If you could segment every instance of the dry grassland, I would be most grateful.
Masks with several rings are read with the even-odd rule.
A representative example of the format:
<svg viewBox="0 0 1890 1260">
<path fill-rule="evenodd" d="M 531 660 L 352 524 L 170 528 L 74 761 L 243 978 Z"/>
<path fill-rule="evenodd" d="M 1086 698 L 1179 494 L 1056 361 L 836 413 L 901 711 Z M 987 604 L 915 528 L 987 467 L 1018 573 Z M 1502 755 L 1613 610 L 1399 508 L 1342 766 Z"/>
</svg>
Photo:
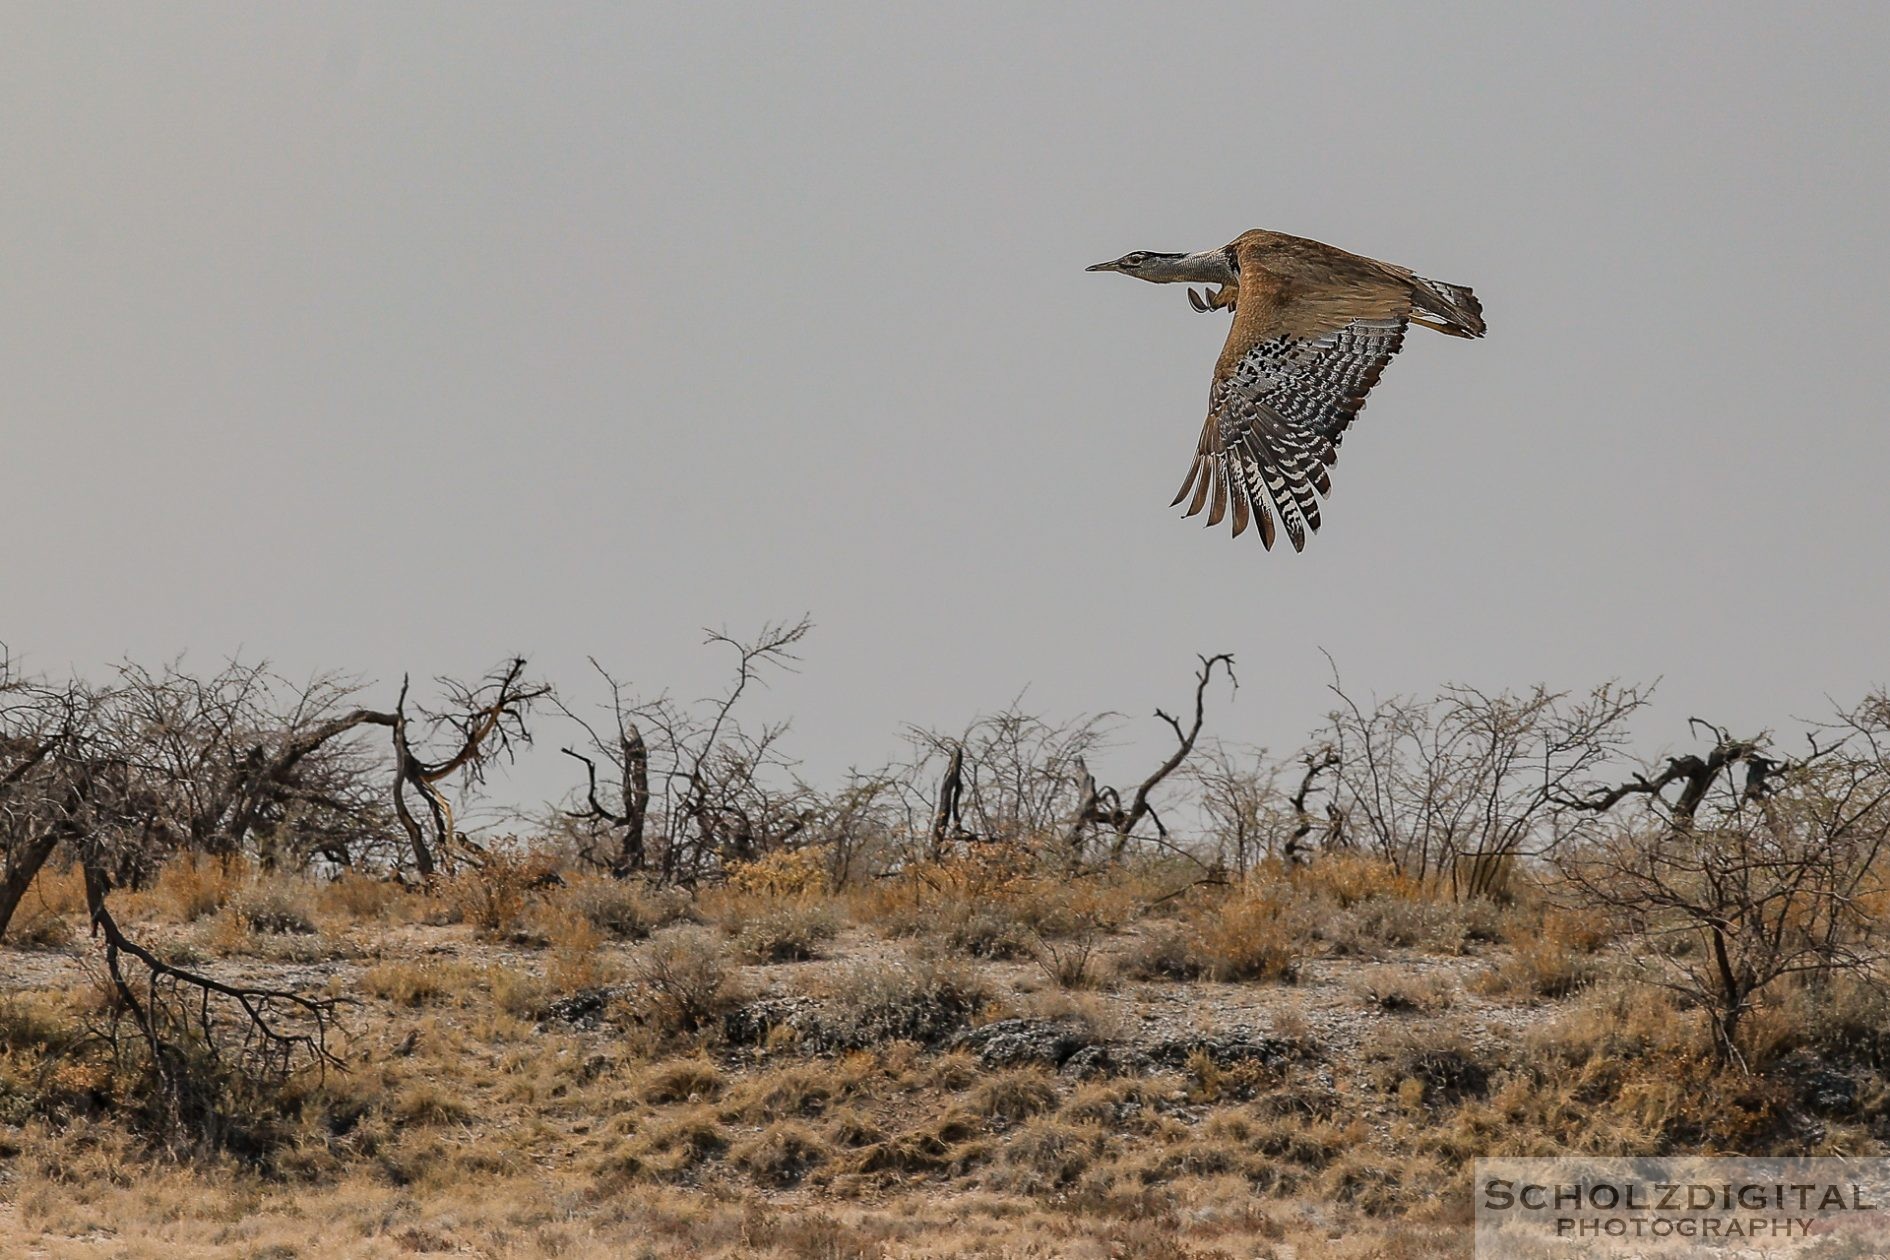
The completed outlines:
<svg viewBox="0 0 1890 1260">
<path fill-rule="evenodd" d="M 1531 887 L 1499 903 L 1449 904 L 1365 861 L 1335 855 L 1297 873 L 1268 869 L 1234 886 L 1189 886 L 1194 874 L 1150 865 L 1069 880 L 999 854 L 927 867 L 835 895 L 790 854 L 692 896 L 503 860 L 423 893 L 354 876 L 329 884 L 261 874 L 241 864 L 172 863 L 151 889 L 119 895 L 116 912 L 144 941 L 211 974 L 267 980 L 349 999 L 335 1046 L 346 1070 L 302 1071 L 280 1088 L 230 1087 L 187 1133 L 151 1114 L 125 1058 L 109 1045 L 113 1010 L 69 875 L 45 874 L 0 961 L 0 1251 L 7 1257 L 295 1260 L 437 1254 L 584 1260 L 594 1257 L 1412 1257 L 1468 1254 L 1468 1162 L 1483 1154 L 1681 1151 L 1879 1153 L 1890 1130 L 1890 1008 L 1861 981 L 1813 992 L 1787 987 L 1750 1018 L 1747 1071 L 1715 1061 L 1701 1015 L 1628 978 L 1606 928 Z"/>
</svg>

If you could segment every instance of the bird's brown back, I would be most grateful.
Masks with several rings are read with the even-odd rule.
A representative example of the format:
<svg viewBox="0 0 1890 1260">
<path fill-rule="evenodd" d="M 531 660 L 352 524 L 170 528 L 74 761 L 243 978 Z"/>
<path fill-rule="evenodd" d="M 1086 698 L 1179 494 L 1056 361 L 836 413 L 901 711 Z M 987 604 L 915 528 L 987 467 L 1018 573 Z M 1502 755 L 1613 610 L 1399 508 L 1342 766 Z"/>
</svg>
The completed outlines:
<svg viewBox="0 0 1890 1260">
<path fill-rule="evenodd" d="M 1215 370 L 1217 381 L 1232 371 L 1254 344 L 1273 337 L 1313 338 L 1338 329 L 1357 319 L 1405 317 L 1412 309 L 1412 272 L 1308 239 L 1257 229 L 1244 233 L 1230 244 L 1239 268 L 1239 292 L 1234 323 Z"/>
</svg>

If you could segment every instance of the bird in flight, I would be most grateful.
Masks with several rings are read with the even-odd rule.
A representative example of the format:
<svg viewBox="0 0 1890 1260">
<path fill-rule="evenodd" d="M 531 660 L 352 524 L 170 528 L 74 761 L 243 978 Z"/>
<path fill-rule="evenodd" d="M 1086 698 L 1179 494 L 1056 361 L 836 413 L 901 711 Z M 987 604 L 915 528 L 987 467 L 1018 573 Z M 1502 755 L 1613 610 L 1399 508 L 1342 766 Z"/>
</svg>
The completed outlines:
<svg viewBox="0 0 1890 1260">
<path fill-rule="evenodd" d="M 1211 503 L 1207 525 L 1219 525 L 1232 503 L 1232 535 L 1240 536 L 1251 521 L 1268 550 L 1275 540 L 1274 510 L 1297 552 L 1320 523 L 1319 497 L 1330 493 L 1329 473 L 1346 430 L 1413 323 L 1456 337 L 1477 338 L 1486 332 L 1480 303 L 1469 288 L 1419 277 L 1409 269 L 1352 254 L 1317 241 L 1256 229 L 1219 248 L 1192 254 L 1137 252 L 1086 269 L 1121 273 L 1155 283 L 1203 283 L 1206 294 L 1187 290 L 1196 311 L 1232 310 L 1234 321 L 1214 371 L 1208 414 L 1189 472 L 1173 503 L 1194 495 L 1185 516 L 1193 516 Z"/>
</svg>

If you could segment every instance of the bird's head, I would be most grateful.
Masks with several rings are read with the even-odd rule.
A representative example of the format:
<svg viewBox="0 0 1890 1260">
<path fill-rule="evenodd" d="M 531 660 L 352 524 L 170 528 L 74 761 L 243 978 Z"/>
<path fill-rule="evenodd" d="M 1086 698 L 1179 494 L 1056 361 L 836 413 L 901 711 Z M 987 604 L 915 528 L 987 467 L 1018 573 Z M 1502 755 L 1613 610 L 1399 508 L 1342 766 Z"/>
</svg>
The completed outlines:
<svg viewBox="0 0 1890 1260">
<path fill-rule="evenodd" d="M 1134 251 L 1112 261 L 1095 264 L 1085 269 L 1091 272 L 1116 272 L 1156 283 L 1172 282 L 1184 278 L 1174 273 L 1187 254 Z"/>
<path fill-rule="evenodd" d="M 1189 254 L 1136 251 L 1109 262 L 1099 263 L 1086 269 L 1092 272 L 1116 272 L 1154 283 L 1202 283 L 1226 285 L 1235 283 L 1237 276 L 1232 253 L 1226 249 L 1215 249 Z"/>
</svg>

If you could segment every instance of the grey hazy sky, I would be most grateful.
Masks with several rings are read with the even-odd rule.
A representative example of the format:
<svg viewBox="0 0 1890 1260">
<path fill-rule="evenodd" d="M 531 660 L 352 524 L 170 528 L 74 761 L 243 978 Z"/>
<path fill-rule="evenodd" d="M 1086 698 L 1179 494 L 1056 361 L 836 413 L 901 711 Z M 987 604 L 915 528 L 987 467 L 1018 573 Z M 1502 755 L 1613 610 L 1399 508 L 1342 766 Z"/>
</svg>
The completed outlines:
<svg viewBox="0 0 1890 1260">
<path fill-rule="evenodd" d="M 826 6 L 67 5 L 0 6 L 0 535 L 0 637 L 42 669 L 248 651 L 296 672 L 337 665 L 382 678 L 477 669 L 518 650 L 582 695 L 587 652 L 644 686 L 690 693 L 720 677 L 698 629 L 813 612 L 804 668 L 765 698 L 817 775 L 892 752 L 902 722 L 953 726 L 1018 694 L 1050 714 L 1179 702 L 1197 651 L 1235 651 L 1243 689 L 1214 719 L 1229 738 L 1291 742 L 1326 709 L 1324 646 L 1361 691 L 1665 678 L 1655 740 L 1693 711 L 1743 725 L 1783 719 L 1886 678 L 1890 311 L 1890 6 L 1261 6 Z M 1255 225 L 1302 233 L 1478 289 L 1493 331 L 1476 344 L 1414 333 L 1350 435 L 1323 529 L 1300 557 L 1205 532 L 1166 507 L 1191 454 L 1225 320 L 1189 311 L 1182 292 L 1081 270 L 1132 249 L 1207 248 Z"/>
</svg>

